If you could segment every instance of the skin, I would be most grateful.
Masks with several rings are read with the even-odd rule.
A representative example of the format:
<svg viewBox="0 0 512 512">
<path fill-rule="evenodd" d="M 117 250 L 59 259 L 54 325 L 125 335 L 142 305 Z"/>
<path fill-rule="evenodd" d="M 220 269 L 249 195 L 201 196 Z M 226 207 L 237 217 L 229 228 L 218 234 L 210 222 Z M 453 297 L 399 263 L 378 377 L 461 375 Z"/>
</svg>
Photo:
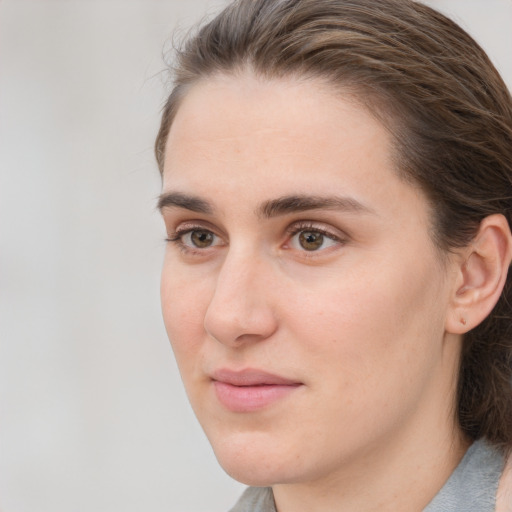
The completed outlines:
<svg viewBox="0 0 512 512">
<path fill-rule="evenodd" d="M 165 324 L 191 404 L 223 468 L 235 478 L 250 485 L 272 486 L 279 512 L 310 510 L 407 511 L 423 509 L 442 486 L 468 447 L 454 420 L 455 389 L 462 331 L 473 326 L 470 317 L 462 325 L 453 297 L 464 296 L 461 270 L 464 254 L 442 255 L 432 242 L 429 205 L 422 191 L 399 178 L 394 167 L 389 133 L 350 96 L 335 94 L 318 83 L 286 79 L 263 81 L 247 73 L 235 77 L 219 76 L 193 86 L 180 107 L 169 134 L 163 178 L 162 212 L 169 238 L 162 275 L 161 294 Z M 284 397 L 253 412 L 232 412 L 217 399 L 211 372 L 227 368 L 232 370 L 261 369 L 301 384 Z M 331 206 L 299 211 L 286 209 L 268 217 L 262 214 L 262 204 L 290 195 L 345 198 L 344 208 Z M 304 250 L 296 230 L 324 232 L 324 244 L 314 251 Z M 191 233 L 210 236 L 210 246 L 196 247 Z M 176 200 L 176 193 L 200 199 L 197 203 Z"/>
<path fill-rule="evenodd" d="M 496 512 L 512 512 L 512 456 L 509 455 L 504 472 L 500 480 L 497 494 L 496 507 Z"/>
</svg>

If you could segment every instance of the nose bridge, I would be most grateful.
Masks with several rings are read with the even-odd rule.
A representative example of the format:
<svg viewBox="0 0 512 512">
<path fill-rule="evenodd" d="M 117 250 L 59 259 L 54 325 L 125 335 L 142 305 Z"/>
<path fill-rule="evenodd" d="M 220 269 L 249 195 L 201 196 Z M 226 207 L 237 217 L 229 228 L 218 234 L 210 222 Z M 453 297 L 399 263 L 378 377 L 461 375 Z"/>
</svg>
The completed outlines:
<svg viewBox="0 0 512 512">
<path fill-rule="evenodd" d="M 271 300 L 272 265 L 261 256 L 245 248 L 239 248 L 235 250 L 229 249 L 217 276 L 215 290 L 206 313 L 204 322 L 206 331 L 214 338 L 220 342 L 227 344 L 239 343 L 243 340 L 258 340 L 266 338 L 274 332 L 276 325 Z"/>
</svg>

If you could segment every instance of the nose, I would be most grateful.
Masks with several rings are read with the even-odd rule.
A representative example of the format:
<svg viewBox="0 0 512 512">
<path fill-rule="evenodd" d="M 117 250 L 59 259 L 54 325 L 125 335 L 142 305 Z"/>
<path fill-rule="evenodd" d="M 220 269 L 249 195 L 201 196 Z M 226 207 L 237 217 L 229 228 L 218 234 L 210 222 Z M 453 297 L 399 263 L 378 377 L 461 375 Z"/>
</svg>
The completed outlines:
<svg viewBox="0 0 512 512">
<path fill-rule="evenodd" d="M 204 318 L 204 326 L 207 333 L 220 343 L 231 346 L 237 346 L 245 343 L 264 340 L 270 337 L 277 329 L 277 323 L 271 300 L 273 283 L 271 264 L 250 254 L 242 255 L 228 254 L 218 273 L 214 292 Z"/>
</svg>

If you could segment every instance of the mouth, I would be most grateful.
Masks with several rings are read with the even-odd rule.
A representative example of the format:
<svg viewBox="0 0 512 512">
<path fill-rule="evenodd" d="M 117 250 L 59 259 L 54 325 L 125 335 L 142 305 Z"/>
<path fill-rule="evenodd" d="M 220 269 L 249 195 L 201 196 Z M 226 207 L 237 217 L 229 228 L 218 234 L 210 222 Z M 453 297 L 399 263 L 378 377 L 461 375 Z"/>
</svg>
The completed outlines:
<svg viewBox="0 0 512 512">
<path fill-rule="evenodd" d="M 294 381 L 283 377 L 258 370 L 249 369 L 241 371 L 234 371 L 223 369 L 213 373 L 211 377 L 217 399 L 229 411 L 242 413 L 255 411 L 266 408 L 291 394 L 303 385 L 301 382 Z"/>
</svg>

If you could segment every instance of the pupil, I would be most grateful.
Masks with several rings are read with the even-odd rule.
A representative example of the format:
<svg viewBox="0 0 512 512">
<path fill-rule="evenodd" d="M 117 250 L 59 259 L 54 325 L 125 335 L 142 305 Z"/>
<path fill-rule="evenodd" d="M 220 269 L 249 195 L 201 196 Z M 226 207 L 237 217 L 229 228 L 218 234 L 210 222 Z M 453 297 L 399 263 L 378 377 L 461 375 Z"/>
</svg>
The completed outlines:
<svg viewBox="0 0 512 512">
<path fill-rule="evenodd" d="M 203 248 L 210 246 L 213 241 L 213 234 L 207 231 L 194 231 L 191 235 L 191 239 L 195 246 Z"/>
<path fill-rule="evenodd" d="M 322 246 L 323 242 L 323 236 L 321 233 L 309 232 L 302 232 L 299 237 L 300 244 L 305 250 L 312 251 L 317 249 Z"/>
</svg>

